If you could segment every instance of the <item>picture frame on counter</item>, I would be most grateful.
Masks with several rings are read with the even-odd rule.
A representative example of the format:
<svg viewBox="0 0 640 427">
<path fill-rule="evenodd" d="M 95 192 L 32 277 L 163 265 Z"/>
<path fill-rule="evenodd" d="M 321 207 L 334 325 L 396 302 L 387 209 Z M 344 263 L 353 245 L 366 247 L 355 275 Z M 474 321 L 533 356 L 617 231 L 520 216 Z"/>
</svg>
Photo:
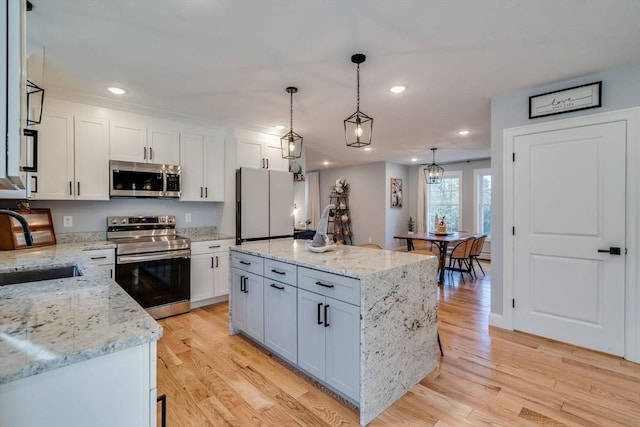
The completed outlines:
<svg viewBox="0 0 640 427">
<path fill-rule="evenodd" d="M 586 84 L 556 91 L 549 92 L 529 97 L 529 119 L 593 108 L 602 107 L 602 81 Z"/>
</svg>

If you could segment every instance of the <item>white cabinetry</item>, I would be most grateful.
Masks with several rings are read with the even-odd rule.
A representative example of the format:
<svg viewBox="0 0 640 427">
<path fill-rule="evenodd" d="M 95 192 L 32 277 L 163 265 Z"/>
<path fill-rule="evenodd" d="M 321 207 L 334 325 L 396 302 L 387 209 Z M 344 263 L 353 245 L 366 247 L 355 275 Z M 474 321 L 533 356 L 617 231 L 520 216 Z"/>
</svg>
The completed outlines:
<svg viewBox="0 0 640 427">
<path fill-rule="evenodd" d="M 191 243 L 191 308 L 195 308 L 217 302 L 216 298 L 228 295 L 229 291 L 229 261 L 228 248 L 236 242 L 231 239 L 226 240 L 220 240 L 196 242 Z"/>
<path fill-rule="evenodd" d="M 201 135 L 183 133 L 180 137 L 180 157 L 182 169 L 182 190 L 181 201 L 196 201 L 215 202 L 224 201 L 224 175 L 225 165 L 224 140 Z"/>
<path fill-rule="evenodd" d="M 18 380 L 0 385 L 0 426 L 37 426 L 54 425 L 70 427 L 156 426 L 156 342 L 151 342 Z"/>
<path fill-rule="evenodd" d="M 108 121 L 104 119 L 90 118 L 65 112 L 47 111 L 43 113 L 39 131 L 38 158 L 39 158 L 38 171 L 33 174 L 32 198 L 39 200 L 109 200 L 108 154 L 109 156 Z"/>
<path fill-rule="evenodd" d="M 353 297 L 360 292 L 359 280 L 299 267 L 298 272 L 298 361 L 299 367 L 355 401 L 359 401 L 360 385 L 360 306 L 334 298 L 335 297 L 353 301 Z"/>
<path fill-rule="evenodd" d="M 264 264 L 264 345 L 295 365 L 298 359 L 297 312 L 296 265 L 265 259 Z"/>
<path fill-rule="evenodd" d="M 85 251 L 89 254 L 90 259 L 94 261 L 110 278 L 115 279 L 115 253 L 114 249 L 96 249 L 94 250 L 89 250 Z"/>
<path fill-rule="evenodd" d="M 143 123 L 133 121 L 120 121 L 112 120 L 110 128 L 110 159 L 115 160 L 145 163 L 165 164 L 176 165 L 180 164 L 179 139 L 179 132 L 152 128 Z"/>
<path fill-rule="evenodd" d="M 264 168 L 287 171 L 289 170 L 289 164 L 288 160 L 282 158 L 279 138 L 271 135 L 265 135 L 266 141 L 261 141 L 245 139 L 237 139 L 236 144 L 237 168 L 245 167 L 256 168 Z"/>
<path fill-rule="evenodd" d="M 232 326 L 242 331 L 246 334 L 260 343 L 264 343 L 263 294 L 263 278 L 262 276 L 263 262 L 262 258 L 246 254 L 234 253 L 232 257 L 230 293 L 231 293 L 231 308 Z"/>
</svg>

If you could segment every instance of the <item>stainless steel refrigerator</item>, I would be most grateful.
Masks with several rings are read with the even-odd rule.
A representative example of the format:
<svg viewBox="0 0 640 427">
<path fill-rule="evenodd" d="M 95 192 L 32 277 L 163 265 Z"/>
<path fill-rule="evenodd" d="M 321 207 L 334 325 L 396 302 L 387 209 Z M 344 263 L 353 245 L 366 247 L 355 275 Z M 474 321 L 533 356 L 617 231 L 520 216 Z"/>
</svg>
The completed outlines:
<svg viewBox="0 0 640 427">
<path fill-rule="evenodd" d="M 264 169 L 244 168 L 236 170 L 236 243 L 277 238 L 293 237 L 293 176 L 291 172 Z"/>
</svg>

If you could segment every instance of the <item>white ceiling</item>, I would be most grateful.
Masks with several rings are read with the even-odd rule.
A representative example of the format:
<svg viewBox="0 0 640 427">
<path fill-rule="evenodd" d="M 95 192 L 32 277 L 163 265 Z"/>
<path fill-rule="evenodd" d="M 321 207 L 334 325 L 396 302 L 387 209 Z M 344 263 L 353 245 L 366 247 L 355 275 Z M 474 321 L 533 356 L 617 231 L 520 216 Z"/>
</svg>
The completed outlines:
<svg viewBox="0 0 640 427">
<path fill-rule="evenodd" d="M 419 1 L 333 0 L 32 0 L 35 9 L 27 14 L 29 50 L 45 47 L 44 86 L 48 95 L 109 106 L 116 98 L 126 110 L 158 114 L 178 114 L 217 124 L 242 123 L 271 128 L 275 123 L 289 124 L 289 97 L 284 88 L 297 85 L 299 91 L 294 97 L 294 130 L 303 136 L 309 170 L 326 160 L 334 166 L 381 161 L 409 164 L 415 155 L 422 163 L 431 161 L 430 147 L 438 147 L 437 162 L 490 157 L 490 100 L 497 95 L 599 71 L 618 65 L 640 61 L 640 0 L 425 0 Z M 355 111 L 356 68 L 349 58 L 356 52 L 368 55 L 361 67 L 361 110 L 375 119 L 371 152 L 345 147 L 343 120 Z M 116 84 L 130 92 L 121 98 L 106 92 L 105 88 Z M 387 90 L 398 83 L 408 88 L 401 96 Z M 472 131 L 464 138 L 455 133 L 462 128 Z M 272 133 L 283 135 L 288 129 Z"/>
</svg>

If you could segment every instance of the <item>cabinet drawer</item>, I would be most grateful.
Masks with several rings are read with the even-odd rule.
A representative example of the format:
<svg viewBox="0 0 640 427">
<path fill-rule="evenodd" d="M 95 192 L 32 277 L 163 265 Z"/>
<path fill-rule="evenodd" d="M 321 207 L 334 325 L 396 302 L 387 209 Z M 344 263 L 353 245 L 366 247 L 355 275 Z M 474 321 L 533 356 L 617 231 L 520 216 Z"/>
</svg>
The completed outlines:
<svg viewBox="0 0 640 427">
<path fill-rule="evenodd" d="M 231 246 L 235 245 L 235 240 L 231 239 L 227 239 L 223 240 L 218 240 L 195 242 L 191 242 L 191 251 L 192 255 L 222 251 L 226 250 Z"/>
<path fill-rule="evenodd" d="M 98 265 L 109 265 L 115 263 L 115 253 L 114 249 L 101 249 L 97 250 L 87 250 L 85 251 L 92 261 L 94 261 Z"/>
<path fill-rule="evenodd" d="M 264 259 L 264 277 L 284 283 L 294 286 L 296 286 L 297 278 L 297 267 L 294 265 L 269 259 Z"/>
<path fill-rule="evenodd" d="M 357 279 L 302 267 L 298 267 L 298 287 L 326 296 L 358 306 L 360 306 L 360 281 Z"/>
<path fill-rule="evenodd" d="M 233 267 L 249 272 L 262 276 L 263 272 L 263 258 L 249 254 L 241 253 L 233 251 L 231 257 L 231 263 Z"/>
</svg>

